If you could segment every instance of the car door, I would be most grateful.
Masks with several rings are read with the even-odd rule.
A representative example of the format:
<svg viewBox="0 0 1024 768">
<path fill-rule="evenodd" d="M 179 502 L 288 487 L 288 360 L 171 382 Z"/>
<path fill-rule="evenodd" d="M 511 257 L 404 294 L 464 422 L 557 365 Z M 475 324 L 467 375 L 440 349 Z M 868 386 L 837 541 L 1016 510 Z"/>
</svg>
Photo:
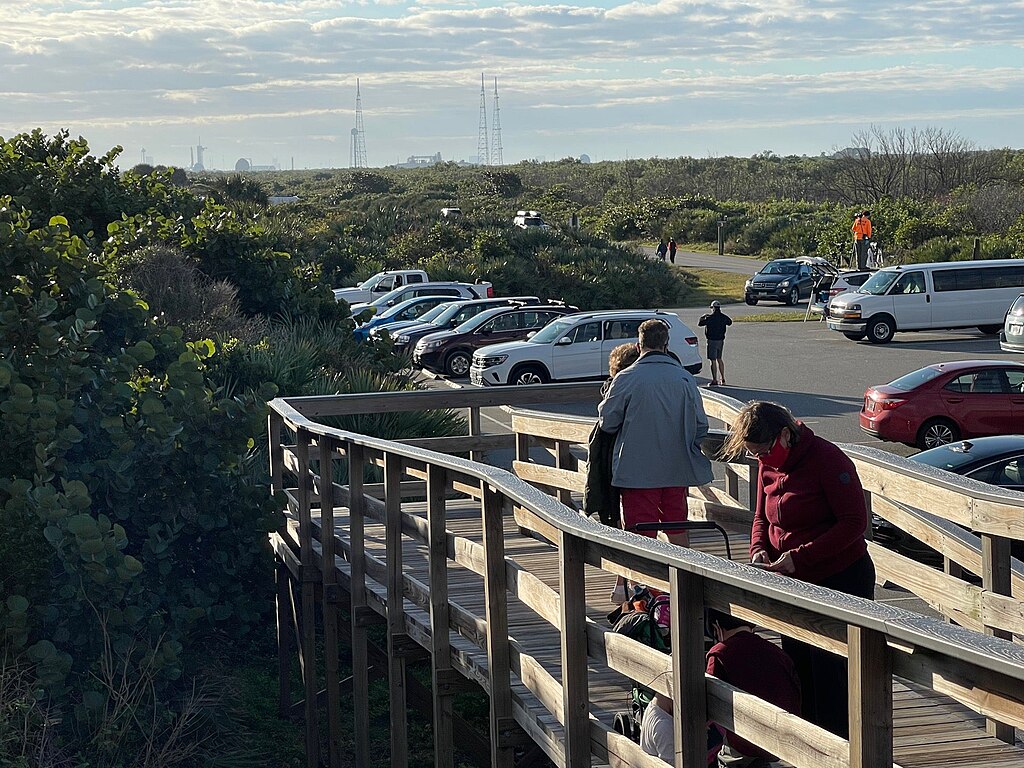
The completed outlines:
<svg viewBox="0 0 1024 768">
<path fill-rule="evenodd" d="M 607 358 L 602 366 L 602 323 L 598 320 L 589 320 L 576 325 L 561 339 L 555 341 L 552 351 L 552 378 L 563 380 L 600 377 L 607 368 Z M 568 343 L 562 343 L 563 339 L 568 339 Z"/>
<path fill-rule="evenodd" d="M 993 368 L 980 369 L 962 374 L 947 384 L 941 392 L 941 397 L 948 412 L 960 424 L 963 438 L 1002 434 L 1017 431 L 1013 429 L 1015 405 L 1011 396 L 1005 368 Z"/>
<path fill-rule="evenodd" d="M 602 348 L 602 373 L 608 376 L 608 365 L 609 355 L 615 347 L 624 344 L 634 344 L 638 342 L 638 329 L 643 320 L 639 318 L 617 318 L 604 321 Z"/>
<path fill-rule="evenodd" d="M 1016 367 L 1004 368 L 1012 410 L 1012 420 L 1009 426 L 1004 431 L 1010 433 L 1024 433 L 1024 369 Z"/>
<path fill-rule="evenodd" d="M 927 328 L 931 326 L 932 314 L 931 296 L 928 290 L 925 272 L 918 270 L 902 273 L 890 290 L 889 295 L 893 301 L 893 310 L 897 328 L 902 329 Z"/>
<path fill-rule="evenodd" d="M 501 313 L 487 321 L 470 337 L 469 342 L 473 349 L 493 344 L 517 340 L 523 337 L 523 312 L 519 311 Z"/>
</svg>

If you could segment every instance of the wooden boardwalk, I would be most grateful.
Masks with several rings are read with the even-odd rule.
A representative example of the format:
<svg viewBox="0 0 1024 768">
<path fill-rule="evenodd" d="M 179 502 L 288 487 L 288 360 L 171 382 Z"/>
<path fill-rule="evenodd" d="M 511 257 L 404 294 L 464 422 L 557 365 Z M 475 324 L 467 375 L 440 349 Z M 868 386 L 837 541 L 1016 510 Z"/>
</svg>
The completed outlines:
<svg viewBox="0 0 1024 768">
<path fill-rule="evenodd" d="M 893 684 L 895 762 L 903 768 L 1024 768 L 1024 743 L 1012 746 L 986 734 L 986 718 L 940 694 L 897 678 Z M 523 652 L 537 661 L 553 678 L 561 679 L 560 633 L 518 601 L 509 602 L 509 633 Z M 505 528 L 505 555 L 557 591 L 559 582 L 558 551 L 552 544 L 522 534 L 514 519 L 506 517 Z M 616 712 L 628 711 L 629 679 L 607 667 L 593 664 L 589 668 L 590 713 L 611 728 Z M 513 686 L 517 706 L 530 716 L 535 726 L 530 733 L 553 759 L 560 757 L 565 730 L 525 685 Z M 481 576 L 454 563 L 448 570 L 448 592 L 452 603 L 479 617 L 484 614 L 484 590 Z M 606 572 L 587 566 L 586 571 L 587 618 L 604 625 L 611 606 L 607 597 L 615 578 Z M 483 544 L 479 504 L 465 502 L 448 506 L 447 526 L 453 535 Z M 487 686 L 487 652 L 453 632 L 450 639 L 460 658 L 459 671 L 469 679 Z M 403 542 L 404 573 L 429 587 L 428 547 L 409 538 Z M 416 627 L 412 634 L 426 651 L 431 648 L 429 614 L 409 600 L 404 614 Z M 366 555 L 384 561 L 386 557 L 386 534 L 383 524 L 367 524 L 365 528 Z M 724 558 L 727 554 L 720 534 L 709 532 L 692 532 L 691 547 Z M 347 508 L 336 508 L 334 524 L 339 551 L 349 551 Z M 733 559 L 745 563 L 748 539 L 735 533 L 730 535 Z M 386 586 L 379 584 L 373 586 L 382 615 L 386 615 Z M 403 510 L 426 520 L 425 504 L 405 504 Z M 350 568 L 339 556 L 337 566 L 341 583 L 346 584 Z M 317 539 L 322 535 L 319 515 L 312 518 Z M 297 521 L 292 517 L 289 527 L 297 544 Z M 763 635 L 776 641 L 777 634 L 762 631 Z"/>
</svg>

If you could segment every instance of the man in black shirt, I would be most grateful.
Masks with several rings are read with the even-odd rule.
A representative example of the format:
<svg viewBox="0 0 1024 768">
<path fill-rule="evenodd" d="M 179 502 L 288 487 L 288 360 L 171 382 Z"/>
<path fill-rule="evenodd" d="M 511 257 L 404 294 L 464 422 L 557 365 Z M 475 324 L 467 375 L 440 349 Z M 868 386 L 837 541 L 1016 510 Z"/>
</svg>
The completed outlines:
<svg viewBox="0 0 1024 768">
<path fill-rule="evenodd" d="M 732 324 L 731 318 L 721 311 L 720 301 L 715 300 L 710 304 L 711 312 L 703 315 L 699 320 L 699 326 L 704 327 L 707 340 L 707 356 L 710 363 L 712 379 L 711 385 L 726 384 L 724 365 L 722 356 L 727 327 Z"/>
</svg>

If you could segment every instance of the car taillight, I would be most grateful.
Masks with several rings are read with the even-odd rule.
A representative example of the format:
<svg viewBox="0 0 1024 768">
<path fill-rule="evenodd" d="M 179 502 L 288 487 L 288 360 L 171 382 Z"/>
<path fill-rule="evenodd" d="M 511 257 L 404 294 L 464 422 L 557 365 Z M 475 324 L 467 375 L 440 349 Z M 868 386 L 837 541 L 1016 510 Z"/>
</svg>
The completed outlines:
<svg viewBox="0 0 1024 768">
<path fill-rule="evenodd" d="M 487 286 L 487 298 L 493 298 L 494 296 L 494 290 L 492 285 Z"/>
<path fill-rule="evenodd" d="M 686 343 L 692 346 L 697 346 L 698 342 L 698 338 L 695 336 L 691 337 L 686 337 L 685 339 Z"/>
<path fill-rule="evenodd" d="M 904 399 L 896 398 L 887 398 L 876 400 L 877 405 L 880 410 L 891 410 L 906 402 Z"/>
</svg>

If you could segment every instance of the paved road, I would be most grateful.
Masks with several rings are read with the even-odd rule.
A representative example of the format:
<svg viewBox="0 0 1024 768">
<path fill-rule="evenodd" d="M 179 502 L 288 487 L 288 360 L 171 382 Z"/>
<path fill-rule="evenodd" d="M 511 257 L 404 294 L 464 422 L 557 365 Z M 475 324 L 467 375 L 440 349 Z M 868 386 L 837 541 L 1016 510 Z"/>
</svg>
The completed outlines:
<svg viewBox="0 0 1024 768">
<path fill-rule="evenodd" d="M 751 275 L 758 271 L 767 262 L 751 258 L 736 256 L 718 256 L 717 254 L 699 253 L 678 250 L 676 254 L 675 266 L 692 267 Z M 656 247 L 641 246 L 640 249 L 648 258 L 657 259 Z"/>
</svg>

